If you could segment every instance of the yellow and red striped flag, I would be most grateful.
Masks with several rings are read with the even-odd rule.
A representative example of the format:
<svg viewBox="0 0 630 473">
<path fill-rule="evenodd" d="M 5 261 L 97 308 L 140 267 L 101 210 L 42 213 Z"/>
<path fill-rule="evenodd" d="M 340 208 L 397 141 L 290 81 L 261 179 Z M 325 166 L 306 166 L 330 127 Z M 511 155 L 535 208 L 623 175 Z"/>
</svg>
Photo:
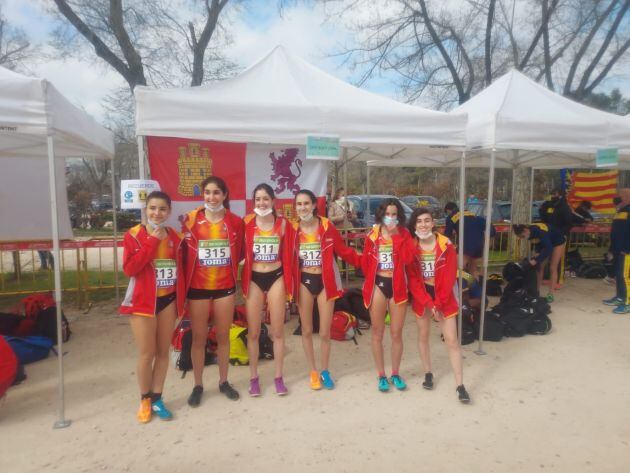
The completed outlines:
<svg viewBox="0 0 630 473">
<path fill-rule="evenodd" d="M 576 207 L 580 202 L 585 200 L 592 202 L 592 209 L 597 212 L 615 214 L 615 207 L 613 203 L 613 199 L 617 194 L 617 190 L 618 170 L 613 171 L 595 172 L 572 171 L 570 187 L 568 194 L 568 200 L 572 207 Z"/>
</svg>

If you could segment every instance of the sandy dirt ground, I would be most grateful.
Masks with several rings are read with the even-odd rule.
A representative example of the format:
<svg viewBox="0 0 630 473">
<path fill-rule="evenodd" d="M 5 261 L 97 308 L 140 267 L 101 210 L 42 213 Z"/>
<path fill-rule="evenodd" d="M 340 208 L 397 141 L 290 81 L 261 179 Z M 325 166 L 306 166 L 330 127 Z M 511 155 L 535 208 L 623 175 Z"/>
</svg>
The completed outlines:
<svg viewBox="0 0 630 473">
<path fill-rule="evenodd" d="M 172 422 L 153 421 L 141 426 L 135 419 L 138 397 L 134 371 L 135 349 L 126 319 L 115 316 L 114 302 L 95 307 L 86 315 L 67 309 L 74 334 L 65 346 L 66 388 L 66 417 L 73 421 L 69 429 L 53 430 L 57 401 L 57 363 L 54 357 L 27 367 L 28 380 L 10 390 L 0 405 L 0 472 L 92 472 L 97 471 L 176 472 L 207 471 L 300 472 L 328 471 L 333 472 L 630 472 L 630 366 L 630 317 L 616 316 L 598 302 L 613 291 L 601 282 L 573 279 L 558 293 L 552 316 L 554 328 L 548 335 L 484 343 L 485 357 L 473 353 L 477 345 L 464 346 L 465 382 L 473 401 L 469 406 L 457 402 L 454 381 L 436 325 L 432 335 L 436 389 L 423 391 L 414 320 L 410 312 L 405 325 L 405 349 L 402 371 L 410 386 L 406 392 L 378 393 L 370 346 L 370 331 L 365 331 L 357 346 L 350 342 L 333 342 L 331 370 L 338 383 L 335 391 L 310 391 L 300 339 L 290 334 L 298 322 L 294 317 L 286 326 L 288 349 L 285 361 L 285 378 L 291 395 L 281 398 L 272 393 L 273 362 L 264 362 L 260 369 L 263 397 L 247 397 L 248 367 L 231 367 L 230 380 L 243 396 L 236 403 L 217 393 L 217 366 L 205 368 L 206 395 L 200 408 L 190 409 L 185 402 L 192 386 L 192 376 L 181 379 L 179 371 L 169 369 L 164 397 L 176 416 Z"/>
</svg>

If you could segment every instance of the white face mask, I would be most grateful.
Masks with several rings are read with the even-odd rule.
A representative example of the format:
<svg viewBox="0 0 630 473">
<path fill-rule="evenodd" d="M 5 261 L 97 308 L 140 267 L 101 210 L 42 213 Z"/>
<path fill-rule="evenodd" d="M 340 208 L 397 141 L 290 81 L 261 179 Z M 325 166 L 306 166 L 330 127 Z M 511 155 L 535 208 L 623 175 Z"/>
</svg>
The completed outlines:
<svg viewBox="0 0 630 473">
<path fill-rule="evenodd" d="M 165 227 L 166 223 L 167 222 L 157 223 L 153 222 L 149 219 L 147 219 L 147 223 L 149 227 L 153 230 L 154 230 L 157 228 L 161 228 Z"/>
<path fill-rule="evenodd" d="M 273 209 L 272 208 L 262 209 L 258 208 L 254 208 L 254 211 L 258 216 L 263 217 L 264 217 L 272 213 L 273 211 Z"/>
<path fill-rule="evenodd" d="M 218 212 L 224 209 L 224 208 L 223 204 L 219 204 L 218 206 L 214 207 L 207 203 L 204 204 L 204 205 L 207 210 L 211 212 Z"/>
<path fill-rule="evenodd" d="M 345 198 L 340 198 L 335 201 L 337 204 L 341 206 L 345 204 Z"/>
<path fill-rule="evenodd" d="M 301 215 L 299 216 L 301 220 L 301 221 L 305 222 L 309 222 L 313 219 L 314 215 L 311 213 L 307 213 L 309 214 Z"/>
<path fill-rule="evenodd" d="M 388 227 L 392 227 L 393 226 L 398 225 L 398 219 L 395 217 L 388 216 L 384 216 L 383 221 L 384 225 Z"/>
<path fill-rule="evenodd" d="M 415 233 L 417 237 L 421 240 L 425 240 L 431 237 L 433 233 L 431 231 L 425 232 L 421 232 L 417 230 Z"/>
</svg>

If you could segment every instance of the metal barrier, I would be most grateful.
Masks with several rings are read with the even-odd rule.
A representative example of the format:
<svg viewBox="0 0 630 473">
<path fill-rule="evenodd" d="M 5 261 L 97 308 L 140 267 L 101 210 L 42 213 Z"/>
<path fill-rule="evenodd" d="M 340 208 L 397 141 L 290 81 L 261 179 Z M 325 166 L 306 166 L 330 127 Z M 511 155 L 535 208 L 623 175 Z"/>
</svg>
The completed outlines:
<svg viewBox="0 0 630 473">
<path fill-rule="evenodd" d="M 110 239 L 68 240 L 60 241 L 60 261 L 62 276 L 62 291 L 77 294 L 76 301 L 79 308 L 90 307 L 90 291 L 115 288 L 114 267 L 113 263 L 114 241 Z M 52 248 L 51 242 L 2 242 L 0 246 L 0 296 L 9 296 L 54 291 L 54 277 L 51 264 L 47 269 L 41 269 L 42 263 L 37 251 L 49 252 Z M 125 287 L 129 279 L 118 269 L 118 287 Z M 122 247 L 122 241 L 117 241 L 119 253 Z M 48 256 L 46 263 L 52 262 L 52 257 Z M 122 261 L 121 254 L 117 260 Z"/>
</svg>

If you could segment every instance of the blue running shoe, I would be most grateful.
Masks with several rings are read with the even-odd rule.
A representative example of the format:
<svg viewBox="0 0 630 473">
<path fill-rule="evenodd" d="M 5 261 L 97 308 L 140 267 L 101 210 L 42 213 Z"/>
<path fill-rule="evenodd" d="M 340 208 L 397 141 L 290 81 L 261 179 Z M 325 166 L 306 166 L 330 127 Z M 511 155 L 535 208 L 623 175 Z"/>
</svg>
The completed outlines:
<svg viewBox="0 0 630 473">
<path fill-rule="evenodd" d="M 401 376 L 397 375 L 392 375 L 390 379 L 391 383 L 395 386 L 396 389 L 400 390 L 404 390 L 408 387 L 407 386 L 405 382 Z"/>
<path fill-rule="evenodd" d="M 173 416 L 171 412 L 165 406 L 161 398 L 151 403 L 151 408 L 153 413 L 158 416 L 162 420 L 172 420 Z"/>
<path fill-rule="evenodd" d="M 630 314 L 630 305 L 625 305 L 624 304 L 617 306 L 612 312 L 615 314 Z"/>
<path fill-rule="evenodd" d="M 384 392 L 388 392 L 390 388 L 390 386 L 387 377 L 383 376 L 379 376 L 378 379 L 378 387 L 379 391 Z"/>
<path fill-rule="evenodd" d="M 609 306 L 619 306 L 624 305 L 622 299 L 618 297 L 614 297 L 612 298 L 603 300 L 602 303 Z"/>
<path fill-rule="evenodd" d="M 325 370 L 321 371 L 320 376 L 322 383 L 323 387 L 330 390 L 334 389 L 335 384 L 328 370 Z"/>
</svg>

